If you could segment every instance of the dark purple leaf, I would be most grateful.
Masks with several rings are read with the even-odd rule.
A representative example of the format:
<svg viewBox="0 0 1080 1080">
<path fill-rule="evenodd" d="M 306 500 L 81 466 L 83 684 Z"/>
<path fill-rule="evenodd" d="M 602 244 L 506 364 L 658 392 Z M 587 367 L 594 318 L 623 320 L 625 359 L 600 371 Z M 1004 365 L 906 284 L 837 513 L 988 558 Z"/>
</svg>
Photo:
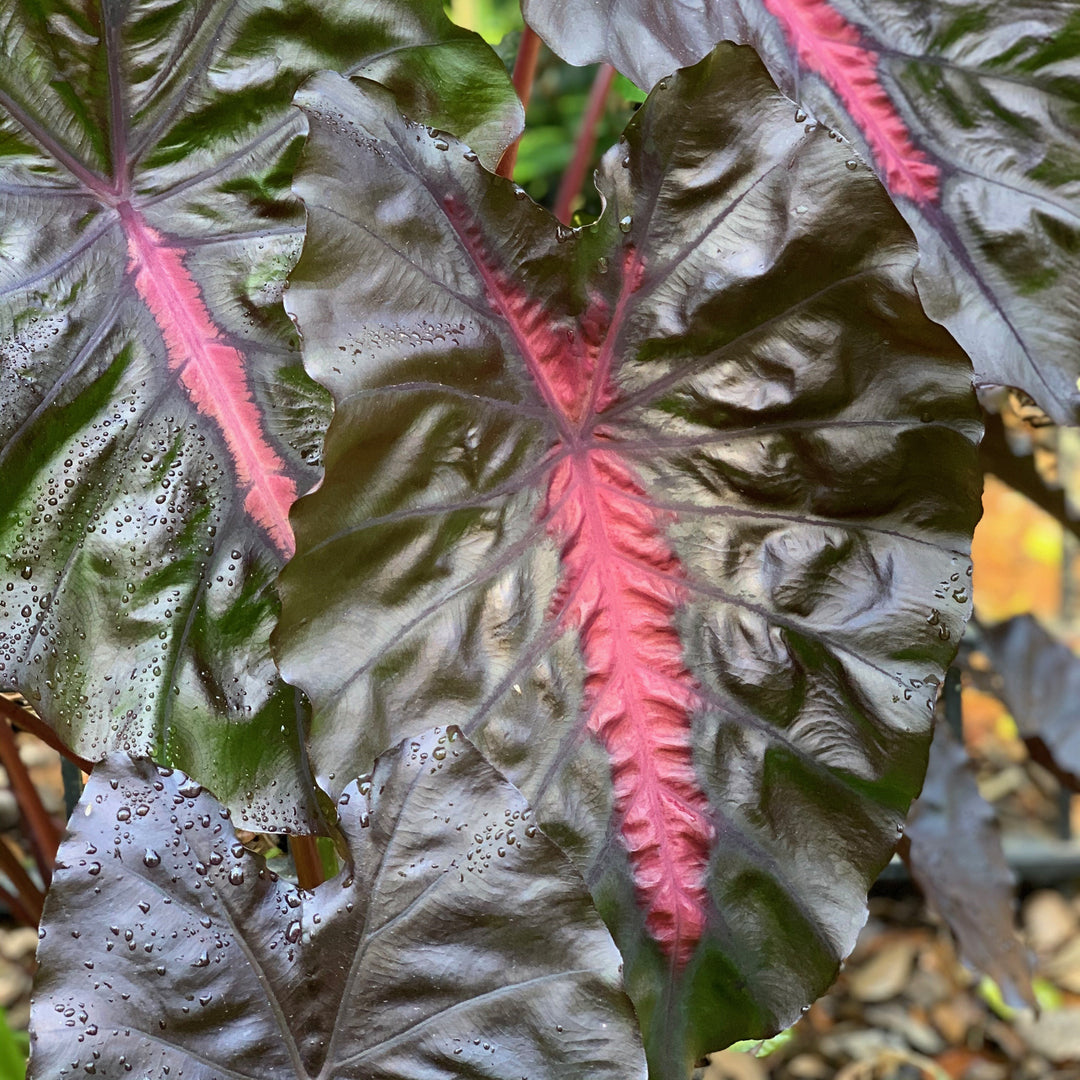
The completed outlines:
<svg viewBox="0 0 1080 1080">
<path fill-rule="evenodd" d="M 575 65 L 609 62 L 645 91 L 679 68 L 696 64 L 721 40 L 736 40 L 746 25 L 731 0 L 691 5 L 672 0 L 565 0 L 521 0 L 523 18 L 561 58 Z"/>
<path fill-rule="evenodd" d="M 548 832 L 579 862 L 622 951 L 657 1078 L 681 1077 L 700 1053 L 784 1026 L 830 982 L 864 919 L 865 890 L 897 842 L 897 827 L 922 779 L 935 688 L 969 611 L 968 544 L 978 505 L 977 416 L 966 358 L 921 312 L 911 284 L 915 244 L 870 173 L 846 169 L 846 152 L 821 130 L 806 131 L 750 50 L 725 47 L 651 96 L 599 171 L 606 212 L 596 225 L 572 231 L 475 163 L 465 146 L 408 123 L 380 89 L 321 75 L 299 94 L 313 129 L 297 184 L 310 213 L 307 246 L 288 293 L 312 374 L 335 395 L 324 485 L 294 510 L 300 552 L 283 573 L 282 672 L 313 699 L 312 760 L 329 784 L 437 715 L 467 728 L 481 750 L 528 795 Z"/>
<path fill-rule="evenodd" d="M 5 406 L 0 415 L 0 685 L 17 686 L 77 752 L 92 761 L 117 748 L 183 765 L 208 781 L 233 808 L 249 807 L 252 828 L 311 830 L 313 815 L 297 729 L 298 700 L 278 679 L 267 645 L 277 610 L 272 578 L 294 545 L 287 514 L 294 496 L 315 482 L 328 402 L 302 371 L 294 332 L 279 302 L 284 279 L 300 248 L 303 212 L 288 188 L 304 126 L 290 99 L 303 77 L 322 67 L 358 70 L 403 92 L 403 106 L 436 123 L 452 113 L 491 162 L 515 132 L 521 111 L 500 63 L 478 38 L 448 23 L 437 0 L 398 4 L 335 0 L 320 4 L 207 0 L 164 7 L 105 0 L 78 5 L 11 0 L 0 12 L 0 388 Z"/>
<path fill-rule="evenodd" d="M 781 87 L 854 141 L 888 188 L 920 241 L 922 257 L 916 280 L 927 312 L 948 327 L 971 355 L 980 380 L 1022 387 L 1059 423 L 1080 423 L 1080 280 L 1074 271 L 1080 233 L 1080 13 L 1072 0 L 1024 0 L 995 4 L 955 0 L 724 0 L 692 7 L 672 0 L 523 0 L 526 19 L 558 53 L 576 64 L 608 59 L 642 86 L 651 86 L 676 67 L 695 62 L 717 40 L 754 44 Z"/>
<path fill-rule="evenodd" d="M 1031 615 L 1022 615 L 982 630 L 981 641 L 1003 683 L 999 695 L 1014 718 L 1020 733 L 1035 759 L 1052 770 L 1061 782 L 1075 791 L 1080 791 L 1080 659 L 1068 646 L 1054 638 Z"/>
<path fill-rule="evenodd" d="M 222 806 L 183 774 L 114 756 L 95 770 L 74 816 L 47 901 L 32 1016 L 31 1080 L 66 1076 L 143 1077 L 373 1080 L 443 1078 L 635 1080 L 646 1072 L 630 1003 L 620 989 L 618 953 L 591 904 L 586 887 L 563 854 L 534 826 L 526 801 L 459 734 L 434 730 L 380 757 L 373 775 L 345 787 L 337 806 L 353 864 L 311 893 L 296 889 L 241 846 Z"/>
<path fill-rule="evenodd" d="M 955 936 L 962 956 L 978 970 L 993 978 L 1012 1005 L 1035 1005 L 1029 960 L 1016 934 L 1014 922 L 1015 881 L 1004 855 L 995 812 L 979 793 L 967 753 L 944 722 L 937 724 L 931 749 L 925 784 L 909 815 L 905 856 L 913 877 L 932 907 L 941 915 Z"/>
</svg>

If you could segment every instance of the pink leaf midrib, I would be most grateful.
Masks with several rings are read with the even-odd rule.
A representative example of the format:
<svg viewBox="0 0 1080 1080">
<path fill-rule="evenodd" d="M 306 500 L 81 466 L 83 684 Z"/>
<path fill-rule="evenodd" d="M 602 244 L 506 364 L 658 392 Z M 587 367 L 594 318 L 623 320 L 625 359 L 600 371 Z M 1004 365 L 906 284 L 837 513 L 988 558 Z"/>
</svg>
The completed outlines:
<svg viewBox="0 0 1080 1080">
<path fill-rule="evenodd" d="M 266 440 L 259 409 L 252 396 L 242 353 L 224 341 L 207 308 L 198 287 L 184 263 L 184 248 L 167 243 L 128 202 L 118 206 L 128 245 L 129 269 L 134 278 L 136 291 L 151 312 L 163 336 L 169 364 L 198 410 L 216 423 L 222 433 L 236 472 L 239 486 L 245 490 L 244 506 L 249 515 L 265 530 L 283 557 L 290 558 L 296 548 L 288 514 L 297 491 L 283 461 Z"/>
<path fill-rule="evenodd" d="M 481 231 L 460 202 L 451 195 L 443 200 L 445 212 L 482 282 L 492 311 L 503 321 L 555 423 L 563 449 L 554 448 L 543 515 L 547 531 L 560 546 L 562 572 L 551 616 L 578 630 L 586 671 L 586 723 L 609 754 L 616 815 L 648 931 L 676 965 L 686 964 L 705 930 L 709 905 L 705 881 L 713 835 L 708 802 L 696 779 L 691 738 L 691 717 L 699 702 L 697 683 L 684 664 L 674 616 L 684 597 L 681 565 L 662 534 L 672 516 L 656 509 L 633 471 L 598 427 L 617 396 L 612 380 L 618 331 L 643 277 L 643 263 L 631 245 L 624 246 L 619 291 L 612 310 L 596 295 L 580 318 L 557 320 L 494 264 Z M 618 643 L 613 652 L 608 646 L 612 633 Z"/>
<path fill-rule="evenodd" d="M 601 739 L 611 758 L 615 806 L 650 932 L 680 964 L 686 962 L 704 931 L 708 902 L 704 882 L 712 835 L 708 804 L 695 779 L 689 719 L 699 700 L 696 683 L 683 664 L 681 645 L 672 620 L 683 598 L 679 561 L 662 538 L 660 513 L 651 507 L 632 472 L 615 451 L 595 447 L 570 454 L 553 471 L 548 494 L 561 508 L 548 519 L 548 531 L 560 541 L 564 576 L 553 607 L 566 622 L 578 628 L 589 678 L 586 690 L 589 728 Z"/>
<path fill-rule="evenodd" d="M 939 195 L 940 170 L 914 143 L 912 135 L 877 75 L 878 54 L 861 44 L 859 31 L 824 0 L 761 0 L 765 9 L 778 20 L 797 61 L 822 78 L 835 92 L 863 134 L 892 192 L 922 204 L 935 202 Z"/>
</svg>

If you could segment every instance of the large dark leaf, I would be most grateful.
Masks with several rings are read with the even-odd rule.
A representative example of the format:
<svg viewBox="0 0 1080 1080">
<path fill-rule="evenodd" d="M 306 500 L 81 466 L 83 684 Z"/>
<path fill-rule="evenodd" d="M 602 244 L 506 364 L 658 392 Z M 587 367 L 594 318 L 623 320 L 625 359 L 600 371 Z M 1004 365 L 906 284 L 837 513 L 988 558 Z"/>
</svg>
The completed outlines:
<svg viewBox="0 0 1080 1080">
<path fill-rule="evenodd" d="M 982 630 L 981 641 L 1002 681 L 1000 695 L 1013 717 L 1034 758 L 1054 772 L 1062 782 L 1075 791 L 1080 791 L 1080 658 L 1066 645 L 1053 637 L 1032 616 L 1023 615 Z"/>
<path fill-rule="evenodd" d="M 699 1053 L 786 1025 L 830 981 L 864 918 L 864 891 L 889 854 L 924 767 L 934 689 L 969 611 L 967 545 L 977 511 L 976 412 L 966 358 L 920 311 L 910 280 L 915 245 L 871 174 L 845 168 L 846 153 L 822 131 L 805 131 L 750 50 L 725 47 L 648 100 L 600 170 L 606 212 L 596 225 L 575 233 L 476 164 L 465 147 L 404 121 L 385 92 L 322 75 L 299 95 L 313 129 L 297 188 L 309 206 L 309 239 L 287 300 L 303 331 L 308 366 L 336 398 L 323 487 L 296 507 L 299 553 L 284 572 L 280 654 L 284 674 L 313 697 L 313 754 L 320 773 L 344 775 L 409 730 L 445 713 L 528 795 L 545 827 L 580 863 L 626 959 L 630 987 L 646 1028 L 656 1077 L 679 1077 Z"/>
<path fill-rule="evenodd" d="M 646 87 L 675 68 L 695 61 L 718 39 L 753 43 L 782 87 L 857 142 L 917 234 L 923 253 L 917 280 L 927 312 L 947 326 L 970 353 L 980 379 L 1022 387 L 1059 423 L 1080 423 L 1080 279 L 1075 272 L 1080 233 L 1080 12 L 1071 0 L 1019 0 L 997 3 L 950 0 L 722 0 L 698 6 L 662 0 L 523 0 L 526 18 L 555 50 L 575 64 L 606 59 Z"/>
<path fill-rule="evenodd" d="M 288 516 L 291 500 L 315 481 L 327 402 L 302 372 L 294 334 L 279 302 L 283 281 L 300 248 L 303 211 L 288 189 L 304 123 L 289 102 L 302 77 L 319 67 L 355 68 L 404 92 L 403 106 L 442 122 L 449 106 L 494 161 L 521 113 L 502 68 L 480 40 L 448 23 L 437 0 L 404 3 L 340 0 L 312 5 L 274 0 L 239 5 L 225 0 L 172 4 L 0 0 L 0 389 L 0 684 L 17 686 L 80 755 L 95 760 L 114 747 L 182 764 L 213 786 L 232 807 L 250 806 L 252 828 L 308 828 L 311 820 L 296 727 L 298 703 L 278 679 L 266 643 L 277 612 L 272 577 L 294 546 Z"/>
<path fill-rule="evenodd" d="M 261 1080 L 423 1078 L 630 1080 L 645 1075 L 644 1059 L 630 1004 L 620 988 L 618 954 L 589 900 L 587 889 L 564 855 L 533 825 L 526 801 L 460 735 L 428 732 L 381 757 L 372 776 L 348 786 L 338 801 L 353 864 L 311 893 L 296 890 L 240 845 L 221 805 L 182 774 L 116 756 L 95 770 L 73 819 L 47 901 L 32 1019 L 31 1077 L 47 1080 L 66 1075 L 183 1077 L 187 1080 L 257 1077 Z"/>
<path fill-rule="evenodd" d="M 1013 1005 L 1035 1005 L 1029 960 L 1016 934 L 1014 922 L 1015 881 L 1002 849 L 1001 838 L 994 810 L 980 795 L 967 753 L 945 723 L 938 722 L 931 748 L 925 784 L 909 815 L 904 853 L 913 877 L 931 905 L 947 923 L 956 938 L 961 955 L 978 970 L 993 977 Z"/>
</svg>

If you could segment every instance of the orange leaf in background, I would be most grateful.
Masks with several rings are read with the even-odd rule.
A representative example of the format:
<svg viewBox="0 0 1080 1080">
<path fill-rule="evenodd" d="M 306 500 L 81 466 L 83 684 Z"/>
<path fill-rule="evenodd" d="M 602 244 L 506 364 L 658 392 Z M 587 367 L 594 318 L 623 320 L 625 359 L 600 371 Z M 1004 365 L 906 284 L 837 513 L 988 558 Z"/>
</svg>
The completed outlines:
<svg viewBox="0 0 1080 1080">
<path fill-rule="evenodd" d="M 1024 497 L 991 476 L 986 476 L 983 498 L 984 516 L 975 531 L 972 550 L 974 566 L 973 582 L 975 610 L 981 621 L 995 622 L 1026 612 L 1049 619 L 1059 618 L 1062 608 L 1062 582 L 1063 530 L 1055 520 Z"/>
</svg>

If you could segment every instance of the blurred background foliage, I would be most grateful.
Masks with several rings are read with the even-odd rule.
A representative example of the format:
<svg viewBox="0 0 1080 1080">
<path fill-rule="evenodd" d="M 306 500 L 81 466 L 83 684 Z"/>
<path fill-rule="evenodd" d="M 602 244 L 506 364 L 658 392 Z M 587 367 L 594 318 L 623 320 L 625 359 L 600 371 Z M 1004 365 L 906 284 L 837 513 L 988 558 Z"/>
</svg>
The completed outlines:
<svg viewBox="0 0 1080 1080">
<path fill-rule="evenodd" d="M 527 112 L 525 133 L 520 143 L 514 178 L 534 200 L 552 210 L 562 175 L 571 161 L 585 105 L 599 66 L 576 68 L 562 61 L 542 46 Z M 456 23 L 479 32 L 500 56 L 512 72 L 523 26 L 518 0 L 451 0 L 446 11 Z M 617 75 L 607 98 L 599 124 L 589 175 L 596 166 L 604 150 L 615 143 L 644 94 L 623 76 Z M 600 199 L 592 183 L 587 181 L 573 208 L 575 224 L 597 218 L 601 210 Z"/>
</svg>

